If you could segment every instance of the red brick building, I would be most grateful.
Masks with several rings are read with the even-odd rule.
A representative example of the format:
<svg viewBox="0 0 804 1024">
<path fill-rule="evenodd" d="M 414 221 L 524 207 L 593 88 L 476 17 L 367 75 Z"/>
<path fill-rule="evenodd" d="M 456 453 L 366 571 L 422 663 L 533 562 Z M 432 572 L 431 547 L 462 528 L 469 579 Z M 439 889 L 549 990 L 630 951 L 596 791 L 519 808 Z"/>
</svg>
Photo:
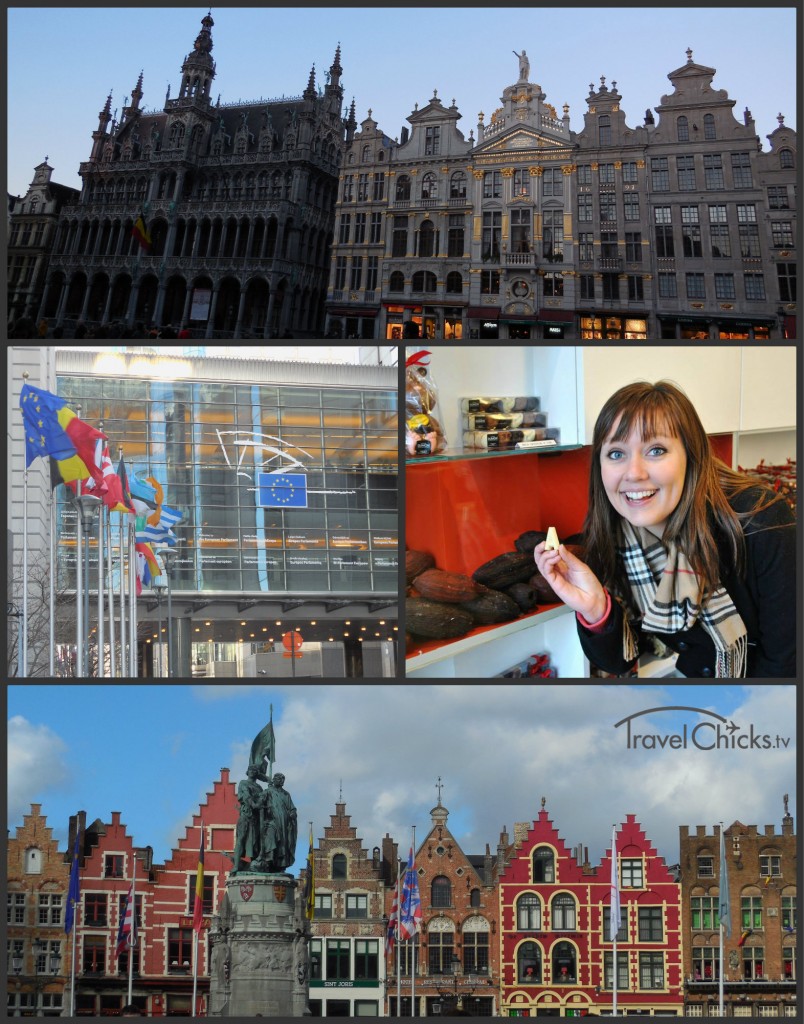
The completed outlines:
<svg viewBox="0 0 804 1024">
<path fill-rule="evenodd" d="M 570 852 L 547 813 L 542 800 L 542 809 L 532 826 L 515 826 L 515 840 L 499 882 L 502 1014 L 513 1016 L 575 1016 L 611 1014 L 613 1002 L 613 963 L 611 942 L 606 941 L 610 902 L 611 848 L 594 869 L 580 849 Z M 617 1013 L 675 1016 L 681 1012 L 681 980 L 680 886 L 631 813 L 616 832 L 622 923 L 617 942 Z"/>
<path fill-rule="evenodd" d="M 97 820 L 84 829 L 81 815 L 70 820 L 70 844 L 78 827 L 82 828 L 81 901 L 76 914 L 76 1016 L 116 1016 L 128 1000 L 128 953 L 114 955 L 120 919 L 136 868 L 135 889 L 139 939 L 134 950 L 132 1001 L 150 1016 L 190 1015 L 193 983 L 194 943 L 191 896 L 194 892 L 203 820 L 205 844 L 204 885 L 204 913 L 210 915 L 220 899 L 230 867 L 238 809 L 234 784 L 230 782 L 228 768 L 224 770 L 165 864 L 153 865 L 151 847 L 136 847 L 118 812 L 113 812 L 110 824 Z M 209 984 L 207 970 L 207 923 L 206 919 L 198 941 L 198 972 L 199 1014 L 204 1013 Z"/>
<path fill-rule="evenodd" d="M 448 809 L 441 805 L 440 792 L 438 804 L 431 811 L 431 828 L 415 852 L 422 909 L 421 933 L 409 944 L 397 944 L 388 961 L 388 998 L 387 1011 L 389 1016 L 410 1016 L 412 996 L 416 1005 L 416 1016 L 435 1016 L 463 1011 L 463 1015 L 490 1016 L 497 1014 L 498 962 L 497 861 L 487 846 L 483 855 L 466 855 L 447 825 Z M 401 1012 L 397 1013 L 397 958 L 399 958 Z M 386 897 L 386 913 L 390 915 L 393 899 L 393 881 Z M 414 949 L 417 968 L 414 990 L 411 977 Z"/>
<path fill-rule="evenodd" d="M 64 931 L 64 915 L 69 887 L 70 859 L 58 846 L 39 804 L 31 804 L 31 813 L 26 815 L 7 845 L 7 963 L 8 993 L 7 1012 L 9 1016 L 24 1015 L 59 1016 L 69 997 L 65 990 L 65 978 L 69 978 L 71 969 L 71 950 Z"/>
<path fill-rule="evenodd" d="M 787 798 L 780 834 L 773 825 L 765 825 L 763 831 L 735 820 L 724 832 L 728 874 L 731 936 L 724 938 L 724 1011 L 727 1016 L 796 1016 L 797 902 L 797 852 L 793 818 L 787 811 Z M 715 825 L 712 834 L 699 824 L 691 836 L 688 826 L 680 826 L 681 877 L 686 1017 L 716 1016 L 719 1002 L 720 953 L 720 924 L 718 916 L 720 889 L 720 825 Z"/>
<path fill-rule="evenodd" d="M 393 880 L 396 849 L 389 836 L 383 841 L 382 850 L 375 846 L 370 854 L 345 811 L 345 802 L 337 802 L 329 824 L 314 850 L 315 868 L 315 912 L 311 925 L 310 956 L 311 962 L 309 1004 L 312 1016 L 382 1016 L 385 974 L 384 941 L 386 926 L 384 915 L 386 884 Z"/>
</svg>

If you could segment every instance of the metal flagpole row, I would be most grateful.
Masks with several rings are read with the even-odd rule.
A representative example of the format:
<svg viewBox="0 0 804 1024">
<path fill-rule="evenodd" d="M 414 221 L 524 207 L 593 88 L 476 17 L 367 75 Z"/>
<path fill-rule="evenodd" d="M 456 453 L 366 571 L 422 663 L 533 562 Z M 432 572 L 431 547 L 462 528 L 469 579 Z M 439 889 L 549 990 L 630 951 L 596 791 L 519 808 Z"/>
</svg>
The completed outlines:
<svg viewBox="0 0 804 1024">
<path fill-rule="evenodd" d="M 113 553 L 111 519 L 111 508 L 106 519 L 106 545 L 108 553 L 108 561 L 107 586 L 109 623 L 110 677 L 116 678 L 116 654 L 115 645 L 116 641 L 115 618 L 115 610 L 113 580 Z"/>
<path fill-rule="evenodd" d="M 126 553 L 124 545 L 124 518 L 125 514 L 121 512 L 119 518 L 119 556 L 120 574 L 119 591 L 121 626 L 120 655 L 120 676 L 124 678 L 127 673 L 127 621 L 126 602 L 125 573 Z"/>
<path fill-rule="evenodd" d="M 135 532 L 133 526 L 129 522 L 128 538 L 129 560 L 129 599 L 130 603 L 129 610 L 130 641 L 129 660 L 129 674 L 132 678 L 137 676 L 137 631 L 136 578 L 136 563 Z"/>
<path fill-rule="evenodd" d="M 105 572 L 104 551 L 104 505 L 101 500 L 98 511 L 98 583 L 97 604 L 98 624 L 97 629 L 98 669 L 97 674 L 98 678 L 106 677 L 105 662 L 105 604 L 104 581 Z M 101 469 L 102 467 L 102 442 L 98 441 L 95 446 L 101 445 Z M 103 422 L 99 420 L 98 429 L 103 432 Z"/>
<path fill-rule="evenodd" d="M 50 533 L 49 556 L 49 672 L 50 678 L 54 678 L 55 674 L 55 583 L 56 568 L 55 563 L 56 529 L 56 492 L 51 480 L 50 499 Z"/>
</svg>

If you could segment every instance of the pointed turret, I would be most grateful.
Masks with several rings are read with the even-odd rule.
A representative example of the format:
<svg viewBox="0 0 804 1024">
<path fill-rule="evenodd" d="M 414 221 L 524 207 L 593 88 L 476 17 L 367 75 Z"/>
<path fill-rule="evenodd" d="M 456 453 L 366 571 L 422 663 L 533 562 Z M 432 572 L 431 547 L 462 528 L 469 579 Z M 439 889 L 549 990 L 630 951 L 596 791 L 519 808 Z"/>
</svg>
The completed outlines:
<svg viewBox="0 0 804 1024">
<path fill-rule="evenodd" d="M 103 109 L 99 113 L 99 119 L 98 132 L 105 133 L 112 118 L 111 108 L 112 96 L 111 90 L 108 95 Z"/>
<path fill-rule="evenodd" d="M 346 138 L 347 144 L 351 142 L 354 136 L 357 126 L 355 104 L 355 100 L 353 96 L 348 115 L 345 122 L 346 132 Z"/>
<path fill-rule="evenodd" d="M 134 110 L 138 108 L 143 95 L 143 71 L 141 70 L 135 87 L 132 91 L 131 102 L 129 110 Z"/>
<path fill-rule="evenodd" d="M 313 65 L 310 72 L 307 86 L 303 94 L 305 100 L 311 101 L 316 99 L 316 94 L 315 65 Z"/>
<path fill-rule="evenodd" d="M 187 55 L 182 66 L 182 80 L 177 103 L 180 104 L 188 102 L 209 105 L 211 84 L 215 76 L 215 64 L 211 56 L 213 45 L 211 33 L 214 22 L 210 12 L 202 19 L 201 30 L 195 40 L 192 51 Z"/>
<path fill-rule="evenodd" d="M 341 52 L 340 43 L 338 43 L 336 50 L 334 61 L 330 68 L 330 85 L 334 87 L 340 86 L 340 80 L 343 70 L 341 64 Z"/>
</svg>

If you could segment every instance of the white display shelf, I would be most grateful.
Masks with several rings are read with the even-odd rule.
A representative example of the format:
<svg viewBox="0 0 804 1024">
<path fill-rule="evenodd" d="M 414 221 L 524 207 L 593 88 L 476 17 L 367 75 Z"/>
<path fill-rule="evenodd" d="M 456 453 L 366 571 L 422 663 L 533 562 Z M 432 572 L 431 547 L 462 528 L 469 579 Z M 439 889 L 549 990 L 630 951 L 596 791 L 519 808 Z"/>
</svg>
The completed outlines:
<svg viewBox="0 0 804 1024">
<path fill-rule="evenodd" d="M 574 613 L 566 605 L 556 605 L 547 609 L 453 641 L 439 648 L 406 658 L 406 677 L 411 678 L 490 678 L 510 668 L 534 654 L 544 652 L 550 654 L 552 664 L 557 670 L 560 678 L 588 678 L 589 668 L 578 640 Z"/>
</svg>

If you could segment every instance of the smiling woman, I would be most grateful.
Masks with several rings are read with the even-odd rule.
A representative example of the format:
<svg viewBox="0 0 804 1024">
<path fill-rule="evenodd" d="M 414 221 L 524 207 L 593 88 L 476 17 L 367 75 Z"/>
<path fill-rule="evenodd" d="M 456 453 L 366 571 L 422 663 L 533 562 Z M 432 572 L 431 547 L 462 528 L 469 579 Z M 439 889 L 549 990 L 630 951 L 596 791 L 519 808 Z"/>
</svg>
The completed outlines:
<svg viewBox="0 0 804 1024">
<path fill-rule="evenodd" d="M 620 389 L 605 403 L 593 433 L 589 506 L 584 532 L 586 563 L 562 545 L 556 552 L 539 543 L 534 554 L 539 569 L 562 600 L 577 613 L 580 641 L 589 658 L 608 671 L 622 673 L 634 662 L 653 633 L 678 654 L 677 669 L 687 676 L 747 677 L 795 676 L 795 533 L 793 513 L 783 499 L 759 481 L 732 470 L 715 457 L 699 417 L 686 395 L 672 383 L 661 381 L 654 385 L 638 382 Z"/>
</svg>

